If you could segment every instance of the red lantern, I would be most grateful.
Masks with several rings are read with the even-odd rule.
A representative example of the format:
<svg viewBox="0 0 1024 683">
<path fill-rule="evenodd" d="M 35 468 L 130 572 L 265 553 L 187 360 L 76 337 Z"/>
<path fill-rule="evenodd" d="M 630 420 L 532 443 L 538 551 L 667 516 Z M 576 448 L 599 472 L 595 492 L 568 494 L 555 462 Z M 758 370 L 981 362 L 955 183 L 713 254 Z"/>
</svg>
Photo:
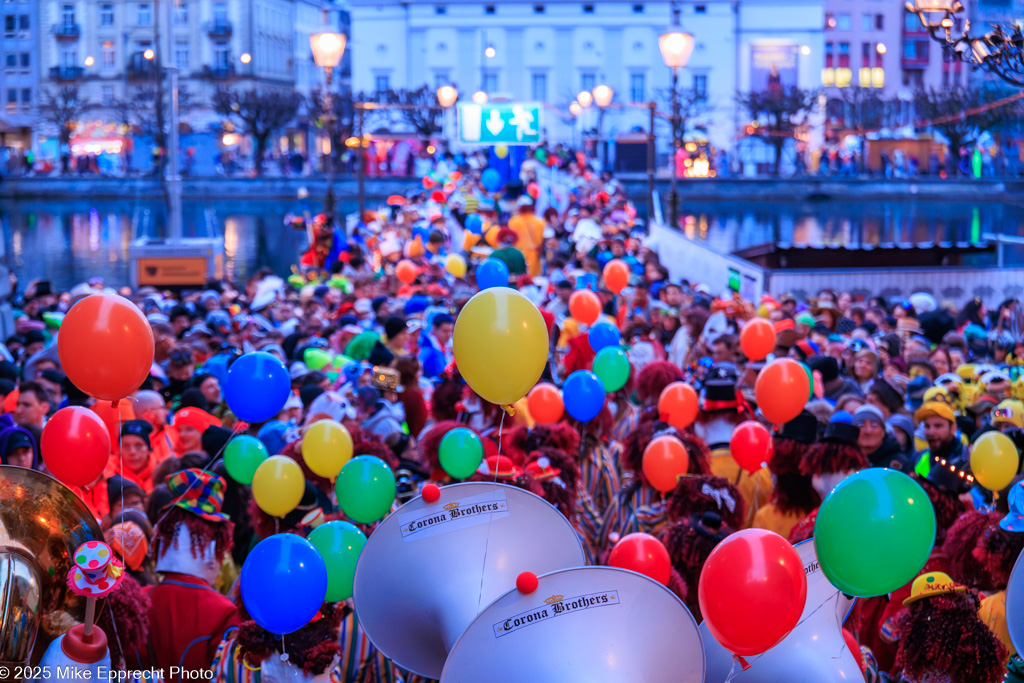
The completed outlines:
<svg viewBox="0 0 1024 683">
<path fill-rule="evenodd" d="M 89 409 L 78 406 L 69 406 L 58 411 L 45 425 L 41 439 L 41 451 L 44 462 L 53 476 L 66 485 L 76 487 L 92 484 L 101 476 L 108 462 L 111 450 L 110 441 L 107 428 L 102 419 Z"/>
</svg>

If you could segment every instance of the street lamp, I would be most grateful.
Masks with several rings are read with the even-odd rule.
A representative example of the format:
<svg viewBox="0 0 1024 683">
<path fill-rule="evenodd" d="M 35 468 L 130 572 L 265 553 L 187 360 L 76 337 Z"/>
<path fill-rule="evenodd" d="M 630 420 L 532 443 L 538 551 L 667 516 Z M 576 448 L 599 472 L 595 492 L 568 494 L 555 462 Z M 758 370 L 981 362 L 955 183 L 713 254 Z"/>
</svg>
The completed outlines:
<svg viewBox="0 0 1024 683">
<path fill-rule="evenodd" d="M 443 129 L 442 133 L 446 142 L 450 133 L 449 117 L 449 113 L 459 97 L 456 87 L 449 85 L 445 85 L 437 88 L 436 94 L 439 104 L 444 110 Z"/>
<path fill-rule="evenodd" d="M 481 105 L 486 104 L 488 100 L 488 96 L 486 92 L 482 90 L 473 93 L 472 100 L 475 104 Z"/>
<path fill-rule="evenodd" d="M 583 90 L 579 93 L 576 100 L 582 108 L 589 108 L 593 102 L 594 99 L 590 91 Z"/>
<path fill-rule="evenodd" d="M 597 144 L 601 151 L 600 155 L 602 167 L 602 170 L 606 170 L 607 162 L 607 145 L 603 143 L 602 137 L 603 119 L 607 108 L 611 103 L 614 97 L 614 91 L 608 85 L 600 84 L 595 87 L 591 92 L 592 97 L 594 104 L 598 107 L 597 128 Z"/>
<path fill-rule="evenodd" d="M 680 128 L 681 115 L 678 85 L 679 70 L 687 65 L 694 48 L 694 38 L 692 34 L 682 32 L 678 22 L 678 15 L 674 14 L 674 24 L 659 37 L 659 47 L 665 65 L 672 69 L 672 118 L 673 146 L 671 160 L 670 220 L 673 228 L 677 227 L 678 215 L 677 172 L 676 156 L 682 141 L 682 132 Z"/>
<path fill-rule="evenodd" d="M 244 64 L 248 64 L 251 62 L 252 58 L 251 54 L 247 53 L 244 53 L 240 55 L 240 61 Z"/>
<path fill-rule="evenodd" d="M 150 49 L 146 49 L 143 53 L 143 57 L 147 60 L 153 60 L 155 56 L 155 54 L 154 50 Z"/>
<path fill-rule="evenodd" d="M 346 44 L 346 36 L 342 33 L 324 32 L 310 35 L 310 44 L 315 63 L 325 70 L 326 82 L 323 98 L 324 118 L 330 152 L 326 160 L 327 188 L 324 203 L 325 213 L 333 220 L 333 216 L 335 200 L 333 191 L 334 153 L 333 144 L 334 120 L 333 103 L 331 89 L 333 69 L 340 63 Z"/>
</svg>

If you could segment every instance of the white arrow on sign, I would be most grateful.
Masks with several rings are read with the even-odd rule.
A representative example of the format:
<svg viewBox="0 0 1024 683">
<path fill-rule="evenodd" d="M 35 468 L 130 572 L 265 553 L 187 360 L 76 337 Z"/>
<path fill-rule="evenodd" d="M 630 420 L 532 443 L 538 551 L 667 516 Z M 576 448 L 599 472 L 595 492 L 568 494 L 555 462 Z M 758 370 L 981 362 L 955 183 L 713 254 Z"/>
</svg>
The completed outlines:
<svg viewBox="0 0 1024 683">
<path fill-rule="evenodd" d="M 490 133 L 494 136 L 496 136 L 501 132 L 505 125 L 504 121 L 502 120 L 500 112 L 496 109 L 491 109 L 490 112 L 489 117 L 485 124 Z"/>
</svg>

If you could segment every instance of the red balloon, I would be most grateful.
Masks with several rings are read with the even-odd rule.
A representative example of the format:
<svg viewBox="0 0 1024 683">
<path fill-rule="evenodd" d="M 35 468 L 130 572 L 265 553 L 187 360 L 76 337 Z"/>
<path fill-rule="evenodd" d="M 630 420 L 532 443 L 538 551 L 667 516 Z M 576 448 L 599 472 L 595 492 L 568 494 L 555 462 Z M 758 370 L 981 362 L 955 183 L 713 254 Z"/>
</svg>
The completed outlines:
<svg viewBox="0 0 1024 683">
<path fill-rule="evenodd" d="M 647 533 L 632 533 L 621 538 L 611 551 L 608 562 L 609 566 L 631 570 L 649 577 L 662 584 L 667 586 L 669 582 L 672 568 L 668 552 L 662 542 Z"/>
<path fill-rule="evenodd" d="M 549 383 L 539 383 L 528 394 L 527 404 L 530 415 L 538 425 L 554 424 L 564 416 L 564 404 L 561 392 L 557 387 Z"/>
<path fill-rule="evenodd" d="M 766 319 L 756 318 L 747 323 L 740 334 L 740 345 L 745 356 L 751 361 L 760 361 L 773 351 L 776 345 L 776 340 L 773 326 Z"/>
<path fill-rule="evenodd" d="M 436 190 L 431 193 L 431 199 L 438 203 L 443 203 L 446 201 L 446 197 L 443 191 L 439 190 Z"/>
<path fill-rule="evenodd" d="M 602 274 L 605 285 L 609 290 L 615 294 L 619 294 L 629 283 L 629 279 L 631 272 L 630 267 L 623 261 L 615 259 L 608 262 L 605 266 Z"/>
<path fill-rule="evenodd" d="M 594 292 L 587 290 L 577 290 L 570 296 L 569 305 L 569 309 L 571 316 L 579 322 L 586 325 L 590 325 L 596 322 L 601 313 L 602 308 L 600 300 Z"/>
<path fill-rule="evenodd" d="M 658 401 L 658 410 L 662 420 L 677 429 L 684 429 L 690 426 L 695 420 L 698 413 L 699 405 L 697 393 L 690 385 L 680 381 L 669 384 L 662 392 Z"/>
<path fill-rule="evenodd" d="M 797 361 L 787 358 L 780 358 L 771 362 L 760 371 L 755 382 L 755 397 L 758 408 L 772 424 L 783 424 L 790 421 L 800 414 L 807 402 L 810 391 L 810 382 L 804 367 Z"/>
<path fill-rule="evenodd" d="M 864 674 L 867 668 L 864 660 L 863 654 L 855 637 L 848 629 L 844 628 L 842 630 L 844 640 L 857 662 L 862 672 Z"/>
<path fill-rule="evenodd" d="M 433 179 L 428 176 L 424 176 L 422 180 L 422 184 L 424 189 L 430 189 L 437 184 Z"/>
<path fill-rule="evenodd" d="M 403 284 L 412 284 L 420 274 L 420 270 L 411 260 L 403 259 L 396 265 L 396 276 Z"/>
<path fill-rule="evenodd" d="M 689 466 L 689 456 L 683 443 L 676 437 L 669 435 L 654 438 L 645 449 L 642 460 L 642 466 L 643 474 L 654 488 L 663 493 L 667 493 L 675 488 L 679 478 L 687 474 Z"/>
<path fill-rule="evenodd" d="M 123 422 L 137 418 L 130 401 L 119 401 L 116 409 L 111 403 L 103 402 L 98 402 L 91 406 L 91 410 L 98 415 L 106 426 L 113 452 L 119 453 L 120 426 Z"/>
<path fill-rule="evenodd" d="M 728 536 L 710 553 L 701 572 L 698 584 L 698 599 L 701 612 L 710 632 L 724 648 L 740 656 L 752 656 L 762 653 L 779 643 L 798 623 L 806 602 L 807 584 L 803 563 L 793 546 L 776 533 L 762 529 L 747 529 Z"/>
<path fill-rule="evenodd" d="M 70 406 L 57 411 L 44 427 L 41 439 L 41 451 L 44 462 L 52 475 L 67 486 L 84 486 L 94 483 L 103 473 L 111 453 L 111 444 L 107 428 L 102 419 L 89 409 L 78 406 Z"/>
<path fill-rule="evenodd" d="M 58 337 L 58 353 L 61 365 L 69 380 L 79 389 L 90 396 L 101 400 L 116 401 L 135 392 L 149 375 L 154 359 L 154 339 L 150 325 L 140 310 L 128 300 L 117 295 L 92 294 L 74 304 L 63 320 Z"/>
<path fill-rule="evenodd" d="M 764 426 L 755 421 L 745 421 L 736 427 L 729 442 L 730 453 L 740 467 L 749 472 L 753 473 L 760 469 L 771 458 L 772 446 L 771 434 Z"/>
<path fill-rule="evenodd" d="M 526 192 L 532 199 L 536 200 L 539 194 L 539 188 L 536 182 L 531 181 L 526 188 Z"/>
</svg>

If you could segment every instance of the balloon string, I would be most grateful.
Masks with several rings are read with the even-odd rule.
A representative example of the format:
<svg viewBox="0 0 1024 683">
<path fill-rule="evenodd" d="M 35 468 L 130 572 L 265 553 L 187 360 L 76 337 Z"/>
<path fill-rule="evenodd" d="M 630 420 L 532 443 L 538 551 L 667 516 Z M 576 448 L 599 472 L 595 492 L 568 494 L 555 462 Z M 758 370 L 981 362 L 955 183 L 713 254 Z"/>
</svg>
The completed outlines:
<svg viewBox="0 0 1024 683">
<path fill-rule="evenodd" d="M 485 538 L 485 546 L 483 556 L 481 571 L 481 577 L 478 595 L 478 602 L 476 610 L 477 615 L 481 611 L 486 565 L 489 549 L 490 534 L 494 513 L 488 513 L 487 530 Z M 507 413 L 503 411 L 499 425 L 498 436 L 498 452 L 501 453 L 503 426 L 505 419 Z M 494 476 L 493 483 L 497 483 L 499 466 L 497 457 L 493 475 Z"/>
<path fill-rule="evenodd" d="M 119 406 L 120 400 L 113 402 L 113 406 L 116 414 L 118 429 L 118 450 L 120 469 L 120 475 L 123 479 L 125 474 L 124 469 L 123 444 L 121 416 Z M 124 511 L 124 490 L 125 486 L 120 486 L 120 501 L 121 511 Z"/>
</svg>

